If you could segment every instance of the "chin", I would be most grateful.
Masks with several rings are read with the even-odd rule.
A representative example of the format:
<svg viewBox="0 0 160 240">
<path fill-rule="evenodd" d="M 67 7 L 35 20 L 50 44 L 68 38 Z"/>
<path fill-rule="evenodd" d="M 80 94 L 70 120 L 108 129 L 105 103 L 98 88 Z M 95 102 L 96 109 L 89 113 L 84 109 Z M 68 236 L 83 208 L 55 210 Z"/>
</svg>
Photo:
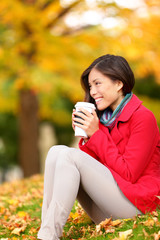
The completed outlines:
<svg viewBox="0 0 160 240">
<path fill-rule="evenodd" d="M 105 104 L 99 104 L 99 107 L 97 103 L 97 108 L 99 111 L 103 111 L 110 106 L 106 105 L 108 104 L 103 105 Z"/>
<path fill-rule="evenodd" d="M 97 106 L 97 109 L 100 111 L 102 111 L 106 109 L 107 108 L 102 107 L 98 106 L 100 107 Z"/>
</svg>

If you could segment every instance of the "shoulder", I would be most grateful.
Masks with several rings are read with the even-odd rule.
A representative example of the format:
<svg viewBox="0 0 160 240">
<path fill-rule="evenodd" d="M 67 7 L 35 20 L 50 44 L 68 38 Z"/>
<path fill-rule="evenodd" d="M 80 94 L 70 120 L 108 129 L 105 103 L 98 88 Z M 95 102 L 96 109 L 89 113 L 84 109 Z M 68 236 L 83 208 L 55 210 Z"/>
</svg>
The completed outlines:
<svg viewBox="0 0 160 240">
<path fill-rule="evenodd" d="M 153 134 L 154 134 L 155 131 L 157 135 L 158 133 L 159 135 L 159 130 L 158 126 L 157 121 L 153 113 L 148 109 L 145 106 L 141 105 L 132 115 L 130 119 L 130 125 L 132 129 L 134 128 L 139 129 L 143 129 L 144 131 L 148 133 L 149 132 Z"/>
<path fill-rule="evenodd" d="M 140 105 L 138 109 L 136 109 L 135 113 L 134 111 L 132 116 L 135 118 L 135 117 L 138 118 L 143 119 L 144 121 L 148 119 L 150 121 L 154 121 L 155 123 L 156 119 L 154 115 L 151 110 L 150 110 L 144 106 L 142 105 Z"/>
<path fill-rule="evenodd" d="M 156 122 L 156 120 L 153 113 L 148 109 L 144 106 L 143 107 L 142 102 L 134 93 L 131 99 L 128 104 L 127 104 L 122 112 L 122 113 L 119 118 L 119 121 L 126 122 L 127 122 L 132 119 L 136 119 L 140 121 L 146 121 L 146 119 Z"/>
<path fill-rule="evenodd" d="M 127 103 L 126 112 L 131 112 L 130 113 L 130 116 L 132 116 L 132 115 L 141 117 L 141 116 L 145 118 L 145 117 L 148 118 L 152 119 L 152 120 L 154 119 L 155 121 L 155 117 L 151 110 L 150 110 L 144 106 L 142 101 L 134 94 L 133 94 L 132 98 L 128 104 Z M 125 113 L 127 114 L 129 113 Z"/>
<path fill-rule="evenodd" d="M 123 119 L 124 119 L 130 123 L 132 128 L 137 127 L 135 126 L 139 127 L 138 126 L 145 129 L 149 128 L 153 130 L 159 131 L 157 121 L 154 115 L 151 110 L 150 110 L 143 105 L 142 106 L 142 102 L 134 93 L 132 98 L 126 107 L 125 112 L 124 110 L 124 115 Z"/>
</svg>

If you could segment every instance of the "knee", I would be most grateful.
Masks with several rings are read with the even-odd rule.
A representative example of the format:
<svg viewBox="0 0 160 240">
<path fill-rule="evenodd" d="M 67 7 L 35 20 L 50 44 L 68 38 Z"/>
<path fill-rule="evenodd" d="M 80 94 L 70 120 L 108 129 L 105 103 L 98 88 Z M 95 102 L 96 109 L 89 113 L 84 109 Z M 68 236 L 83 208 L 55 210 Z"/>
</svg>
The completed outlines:
<svg viewBox="0 0 160 240">
<path fill-rule="evenodd" d="M 58 147 L 57 145 L 55 146 L 53 146 L 49 149 L 48 154 L 49 155 L 53 155 L 54 153 Z"/>
<path fill-rule="evenodd" d="M 56 145 L 57 146 L 52 146 L 49 150 L 46 158 L 45 165 L 53 167 L 51 166 L 54 165 L 58 157 L 58 156 L 63 149 L 67 147 L 66 146 Z"/>
<path fill-rule="evenodd" d="M 73 148 L 68 147 L 63 149 L 62 149 L 59 155 L 59 158 L 57 163 L 64 165 L 66 164 L 66 165 L 70 164 L 73 165 L 77 165 L 78 159 L 79 159 L 77 155 L 77 150 L 79 149 L 75 149 Z"/>
</svg>

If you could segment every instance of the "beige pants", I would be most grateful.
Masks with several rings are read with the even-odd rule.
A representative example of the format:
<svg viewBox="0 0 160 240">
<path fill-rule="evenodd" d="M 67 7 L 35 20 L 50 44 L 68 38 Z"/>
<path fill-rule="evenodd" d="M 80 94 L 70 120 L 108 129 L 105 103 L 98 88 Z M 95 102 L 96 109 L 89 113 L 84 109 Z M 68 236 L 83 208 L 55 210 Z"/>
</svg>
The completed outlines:
<svg viewBox="0 0 160 240">
<path fill-rule="evenodd" d="M 114 218 L 129 218 L 141 213 L 122 193 L 112 175 L 106 167 L 90 156 L 79 149 L 71 148 L 64 146 L 54 146 L 49 151 L 46 160 L 44 179 L 44 196 L 42 210 L 42 223 L 38 235 L 38 239 L 49 240 L 58 240 L 62 234 L 63 228 L 65 224 L 76 199 L 77 198 L 81 205 L 87 213 L 96 224 L 108 217 L 112 216 Z"/>
</svg>

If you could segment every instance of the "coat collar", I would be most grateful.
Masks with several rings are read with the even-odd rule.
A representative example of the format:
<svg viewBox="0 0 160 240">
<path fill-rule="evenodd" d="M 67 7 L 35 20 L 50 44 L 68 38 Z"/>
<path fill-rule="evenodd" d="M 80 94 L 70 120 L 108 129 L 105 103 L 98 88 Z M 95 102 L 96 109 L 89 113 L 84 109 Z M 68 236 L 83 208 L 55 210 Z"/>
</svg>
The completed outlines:
<svg viewBox="0 0 160 240">
<path fill-rule="evenodd" d="M 131 99 L 124 108 L 119 117 L 118 120 L 115 125 L 111 131 L 112 138 L 114 141 L 116 145 L 120 142 L 123 138 L 121 134 L 118 129 L 118 125 L 117 125 L 119 121 L 123 122 L 127 122 L 135 111 L 141 106 L 142 102 L 142 101 L 139 100 L 137 96 L 133 94 Z M 101 129 L 105 132 L 107 128 L 101 123 L 100 124 L 100 129 Z"/>
<path fill-rule="evenodd" d="M 129 119 L 136 110 L 137 109 L 142 105 L 142 101 L 140 101 L 138 97 L 134 94 L 133 95 L 131 99 L 124 108 L 118 119 L 118 121 L 120 121 L 125 122 L 129 120 Z"/>
</svg>

